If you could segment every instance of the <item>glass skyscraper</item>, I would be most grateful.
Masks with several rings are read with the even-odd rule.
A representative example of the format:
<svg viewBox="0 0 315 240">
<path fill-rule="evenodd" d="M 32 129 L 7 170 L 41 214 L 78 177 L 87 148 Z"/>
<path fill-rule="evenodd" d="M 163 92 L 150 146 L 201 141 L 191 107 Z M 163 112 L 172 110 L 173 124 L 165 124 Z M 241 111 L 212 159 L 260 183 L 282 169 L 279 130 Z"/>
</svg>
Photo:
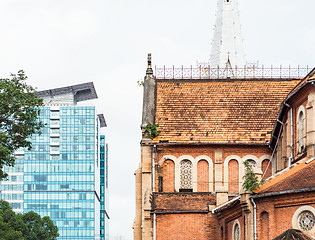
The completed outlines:
<svg viewBox="0 0 315 240">
<path fill-rule="evenodd" d="M 77 102 L 97 98 L 93 83 L 87 83 L 67 87 L 38 92 L 38 95 L 44 99 L 45 106 L 41 110 L 40 118 L 45 124 L 41 135 L 35 135 L 31 136 L 32 150 L 21 149 L 15 153 L 16 163 L 14 167 L 4 167 L 9 174 L 8 181 L 1 181 L 1 198 L 9 202 L 15 212 L 35 211 L 42 216 L 49 216 L 59 228 L 60 240 L 101 239 L 105 236 L 104 222 L 101 221 L 101 215 L 105 221 L 103 214 L 106 207 L 101 207 L 106 201 L 105 189 L 100 186 L 105 182 L 104 167 L 101 159 L 108 155 L 104 137 L 100 133 L 100 128 L 106 126 L 103 114 L 96 114 L 95 106 L 78 106 Z"/>
<path fill-rule="evenodd" d="M 109 225 L 108 204 L 108 144 L 105 144 L 105 136 L 101 134 L 100 143 L 100 189 L 101 203 L 100 210 L 101 208 L 100 219 L 100 230 L 101 234 L 100 236 L 101 240 L 108 240 L 109 238 L 109 228 L 108 230 Z"/>
</svg>

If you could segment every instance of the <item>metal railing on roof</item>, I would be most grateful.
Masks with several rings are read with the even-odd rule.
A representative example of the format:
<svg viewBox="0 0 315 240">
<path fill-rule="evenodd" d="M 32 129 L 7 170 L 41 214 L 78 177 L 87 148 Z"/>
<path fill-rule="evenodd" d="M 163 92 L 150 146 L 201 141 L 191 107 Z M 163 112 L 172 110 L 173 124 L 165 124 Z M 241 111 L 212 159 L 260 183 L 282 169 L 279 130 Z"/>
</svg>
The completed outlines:
<svg viewBox="0 0 315 240">
<path fill-rule="evenodd" d="M 272 79 L 285 79 L 304 78 L 308 74 L 311 69 L 309 66 L 303 67 L 297 66 L 299 67 L 282 67 L 281 65 L 278 67 L 271 66 L 269 67 L 260 66 L 262 67 L 248 67 L 246 66 L 243 68 L 236 67 L 232 68 L 225 68 L 205 66 L 191 67 L 161 67 L 155 67 L 155 77 L 158 79 L 228 79 L 226 78 L 235 79 L 263 79 L 267 78 Z"/>
</svg>

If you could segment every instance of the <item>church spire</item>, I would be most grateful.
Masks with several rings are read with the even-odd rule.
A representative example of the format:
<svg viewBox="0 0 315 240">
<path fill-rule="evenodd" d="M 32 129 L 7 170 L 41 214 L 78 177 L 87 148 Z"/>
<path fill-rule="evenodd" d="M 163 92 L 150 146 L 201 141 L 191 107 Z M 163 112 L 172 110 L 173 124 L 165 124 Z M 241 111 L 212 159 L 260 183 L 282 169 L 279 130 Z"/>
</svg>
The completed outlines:
<svg viewBox="0 0 315 240">
<path fill-rule="evenodd" d="M 240 67 L 244 67 L 246 63 L 245 58 L 243 47 L 243 42 L 237 4 L 237 0 L 218 0 L 217 9 L 216 21 L 210 59 L 210 66 L 219 66 L 224 68 L 229 60 L 230 65 L 234 68 L 235 66 Z"/>
</svg>

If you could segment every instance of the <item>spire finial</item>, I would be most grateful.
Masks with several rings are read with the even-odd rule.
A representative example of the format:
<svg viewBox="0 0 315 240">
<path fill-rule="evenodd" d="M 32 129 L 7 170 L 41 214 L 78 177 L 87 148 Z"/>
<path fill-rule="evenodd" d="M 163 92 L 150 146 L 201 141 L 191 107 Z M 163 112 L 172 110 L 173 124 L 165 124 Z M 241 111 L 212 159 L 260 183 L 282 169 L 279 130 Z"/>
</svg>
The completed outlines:
<svg viewBox="0 0 315 240">
<path fill-rule="evenodd" d="M 146 72 L 147 75 L 151 74 L 152 76 L 153 72 L 151 65 L 151 53 L 148 53 L 148 61 L 147 59 L 148 64 Z"/>
</svg>

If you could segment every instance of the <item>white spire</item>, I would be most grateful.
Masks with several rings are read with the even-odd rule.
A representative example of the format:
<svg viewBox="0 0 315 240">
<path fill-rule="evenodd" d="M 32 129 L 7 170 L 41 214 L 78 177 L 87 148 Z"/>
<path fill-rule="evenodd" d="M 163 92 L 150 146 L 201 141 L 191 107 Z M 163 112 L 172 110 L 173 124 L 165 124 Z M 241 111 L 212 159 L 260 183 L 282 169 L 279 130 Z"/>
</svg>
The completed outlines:
<svg viewBox="0 0 315 240">
<path fill-rule="evenodd" d="M 227 62 L 230 61 L 230 65 L 234 68 L 235 66 L 240 67 L 244 67 L 246 63 L 245 58 L 243 47 L 243 41 L 241 33 L 241 29 L 238 10 L 237 5 L 237 0 L 218 0 L 218 4 L 214 34 L 211 54 L 210 59 L 210 66 L 215 66 L 226 67 Z"/>
</svg>

